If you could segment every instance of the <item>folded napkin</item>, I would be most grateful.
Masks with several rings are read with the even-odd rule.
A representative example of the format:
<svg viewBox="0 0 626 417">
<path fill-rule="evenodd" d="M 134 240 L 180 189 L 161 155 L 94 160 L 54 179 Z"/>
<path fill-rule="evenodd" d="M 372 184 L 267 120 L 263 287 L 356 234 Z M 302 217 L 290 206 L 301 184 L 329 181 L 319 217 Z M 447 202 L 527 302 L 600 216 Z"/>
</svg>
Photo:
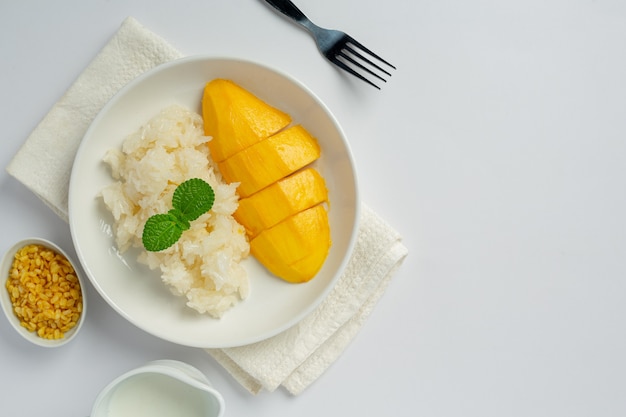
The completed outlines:
<svg viewBox="0 0 626 417">
<path fill-rule="evenodd" d="M 134 18 L 129 18 L 124 21 L 119 30 L 38 125 L 7 167 L 8 172 L 23 183 L 45 202 L 53 211 L 68 222 L 68 196 L 71 168 L 81 140 L 92 121 L 106 103 L 126 84 L 141 74 L 159 64 L 181 57 L 183 55 L 162 39 L 142 26 Z"/>
<path fill-rule="evenodd" d="M 407 250 L 401 241 L 401 236 L 364 204 L 355 251 L 344 273 L 326 299 L 317 309 L 295 326 L 272 338 L 247 346 L 224 349 L 208 349 L 207 352 L 250 392 L 255 394 L 262 390 L 273 391 L 281 385 L 294 395 L 298 394 L 313 382 L 337 359 L 357 333 L 384 291 L 394 272 L 407 255 Z M 82 137 L 98 112 L 117 91 L 134 78 L 157 65 L 183 56 L 165 41 L 129 17 L 123 23 L 117 32 L 34 130 L 7 167 L 7 171 L 31 190 L 64 220 L 68 220 L 68 190 L 72 164 Z"/>
<path fill-rule="evenodd" d="M 355 250 L 343 274 L 325 300 L 316 310 L 293 327 L 267 340 L 241 347 L 209 350 L 210 354 L 217 360 L 245 387 L 252 393 L 258 393 L 262 388 L 271 391 L 281 385 L 294 395 L 301 392 L 314 381 L 336 360 L 359 330 L 386 288 L 393 274 L 407 254 L 407 250 L 401 242 L 401 236 L 369 208 L 362 204 L 362 212 Z"/>
</svg>

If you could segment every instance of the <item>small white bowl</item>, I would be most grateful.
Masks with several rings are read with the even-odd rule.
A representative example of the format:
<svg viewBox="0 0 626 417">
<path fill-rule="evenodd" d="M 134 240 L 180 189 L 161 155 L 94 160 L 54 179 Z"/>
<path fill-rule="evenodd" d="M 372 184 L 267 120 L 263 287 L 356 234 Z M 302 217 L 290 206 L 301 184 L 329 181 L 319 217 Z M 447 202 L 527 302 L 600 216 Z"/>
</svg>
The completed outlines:
<svg viewBox="0 0 626 417">
<path fill-rule="evenodd" d="M 10 323 L 20 335 L 30 342 L 43 347 L 58 347 L 67 343 L 73 339 L 79 331 L 84 321 L 87 305 L 84 287 L 84 280 L 81 274 L 77 267 L 78 264 L 71 259 L 59 246 L 48 240 L 40 238 L 28 238 L 18 242 L 6 251 L 0 263 L 0 280 L 1 284 L 0 293 L 0 303 L 5 314 Z M 82 296 L 82 311 L 79 320 L 73 328 L 66 332 L 62 339 L 51 340 L 43 338 L 21 326 L 19 318 L 13 313 L 13 306 L 6 287 L 6 281 L 13 263 L 16 252 L 25 246 L 35 244 L 43 246 L 56 252 L 66 257 L 73 267 L 80 284 Z"/>
<path fill-rule="evenodd" d="M 213 388 L 209 380 L 196 368 L 186 363 L 173 360 L 157 360 L 124 373 L 109 383 L 99 394 L 95 400 L 91 414 L 92 417 L 137 416 L 150 416 L 155 417 L 168 416 L 182 416 L 223 417 L 225 409 L 225 404 L 222 395 Z"/>
</svg>

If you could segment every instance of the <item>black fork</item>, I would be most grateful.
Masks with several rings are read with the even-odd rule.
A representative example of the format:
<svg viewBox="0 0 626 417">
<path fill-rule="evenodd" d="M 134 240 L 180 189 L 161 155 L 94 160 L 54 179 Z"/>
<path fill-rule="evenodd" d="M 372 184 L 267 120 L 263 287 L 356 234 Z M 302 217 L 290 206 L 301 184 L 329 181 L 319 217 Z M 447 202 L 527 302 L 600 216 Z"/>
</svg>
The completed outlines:
<svg viewBox="0 0 626 417">
<path fill-rule="evenodd" d="M 336 30 L 325 29 L 314 24 L 289 0 L 264 0 L 280 12 L 305 28 L 314 38 L 319 50 L 330 62 L 374 87 L 378 89 L 381 88 L 365 76 L 374 77 L 382 82 L 386 82 L 385 76 L 390 77 L 391 73 L 386 68 L 395 70 L 395 67 L 361 44 L 346 33 Z"/>
</svg>

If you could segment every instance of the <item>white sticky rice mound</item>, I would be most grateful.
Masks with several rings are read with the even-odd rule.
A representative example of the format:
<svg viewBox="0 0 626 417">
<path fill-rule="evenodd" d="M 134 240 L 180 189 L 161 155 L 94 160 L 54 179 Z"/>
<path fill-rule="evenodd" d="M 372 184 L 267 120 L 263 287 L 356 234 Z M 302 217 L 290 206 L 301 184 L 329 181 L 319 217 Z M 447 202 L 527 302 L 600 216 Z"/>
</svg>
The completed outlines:
<svg viewBox="0 0 626 417">
<path fill-rule="evenodd" d="M 187 305 L 201 313 L 207 313 L 216 318 L 249 295 L 249 285 L 247 271 L 240 263 L 249 253 L 249 244 L 245 236 L 245 229 L 231 217 L 238 206 L 237 183 L 226 185 L 211 157 L 206 143 L 210 139 L 204 135 L 201 115 L 176 105 L 165 109 L 137 131 L 126 138 L 121 149 L 110 149 L 103 159 L 111 167 L 111 173 L 116 182 L 100 191 L 103 201 L 115 220 L 113 227 L 118 250 L 123 253 L 131 247 L 140 248 L 139 262 L 154 270 L 160 270 L 162 281 L 169 285 L 173 293 L 187 298 Z M 172 195 L 177 185 L 191 178 L 201 178 L 212 186 L 216 195 L 212 209 L 191 223 L 191 228 L 183 233 L 179 241 L 169 248 L 159 252 L 149 252 L 144 249 L 141 238 L 145 222 L 152 215 L 167 212 L 171 207 Z"/>
</svg>

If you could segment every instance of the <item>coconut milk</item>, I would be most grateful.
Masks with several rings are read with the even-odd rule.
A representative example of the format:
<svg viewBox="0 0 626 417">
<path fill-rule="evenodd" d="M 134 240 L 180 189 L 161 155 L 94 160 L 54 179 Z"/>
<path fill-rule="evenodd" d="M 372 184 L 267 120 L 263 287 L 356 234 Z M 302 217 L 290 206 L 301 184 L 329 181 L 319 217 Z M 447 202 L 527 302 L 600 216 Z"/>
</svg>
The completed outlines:
<svg viewBox="0 0 626 417">
<path fill-rule="evenodd" d="M 134 376 L 124 381 L 112 392 L 104 416 L 109 417 L 140 417 L 144 416 L 155 417 L 211 417 L 218 414 L 218 406 L 213 400 L 210 395 L 183 382 L 169 376 L 156 373 L 148 373 Z"/>
</svg>

